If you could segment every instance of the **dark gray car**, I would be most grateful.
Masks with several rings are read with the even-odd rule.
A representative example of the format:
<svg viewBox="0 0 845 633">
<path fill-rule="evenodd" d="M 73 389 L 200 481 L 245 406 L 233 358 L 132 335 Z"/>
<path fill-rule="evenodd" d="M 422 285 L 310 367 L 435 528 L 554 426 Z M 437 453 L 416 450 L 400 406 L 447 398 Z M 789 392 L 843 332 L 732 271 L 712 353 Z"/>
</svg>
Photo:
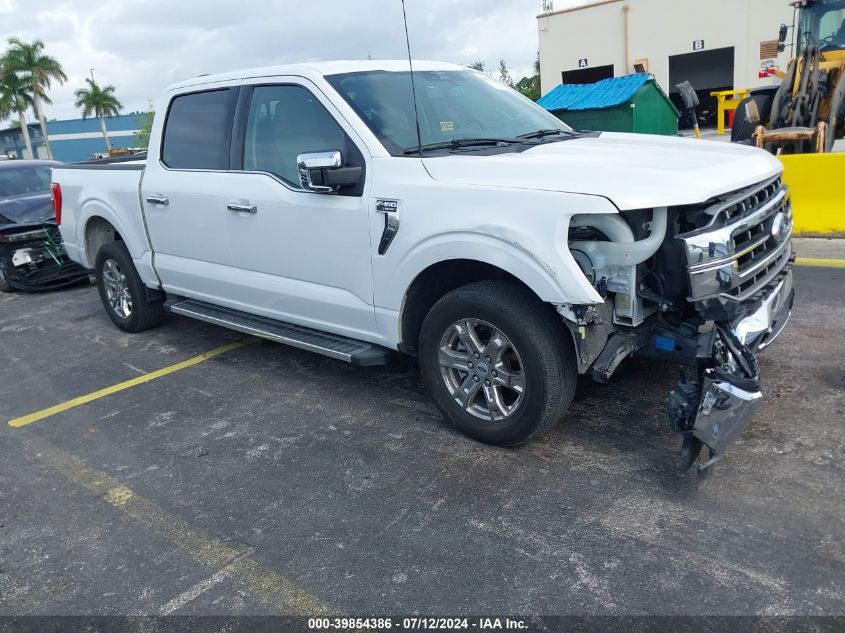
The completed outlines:
<svg viewBox="0 0 845 633">
<path fill-rule="evenodd" d="M 33 290 L 46 290 L 73 284 L 87 279 L 89 271 L 69 260 L 63 249 L 52 205 L 50 182 L 52 166 L 61 164 L 53 161 L 35 160 L 0 161 L 0 291 L 8 292 L 14 289 Z"/>
</svg>

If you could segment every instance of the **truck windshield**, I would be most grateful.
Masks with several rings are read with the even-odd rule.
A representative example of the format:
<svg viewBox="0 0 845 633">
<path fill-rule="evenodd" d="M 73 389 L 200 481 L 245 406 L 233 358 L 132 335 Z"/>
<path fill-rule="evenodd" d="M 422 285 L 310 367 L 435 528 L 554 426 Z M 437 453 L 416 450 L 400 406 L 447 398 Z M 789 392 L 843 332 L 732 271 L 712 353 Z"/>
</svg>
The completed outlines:
<svg viewBox="0 0 845 633">
<path fill-rule="evenodd" d="M 40 194 L 49 192 L 50 188 L 51 176 L 50 168 L 44 167 L 15 167 L 9 168 L 3 167 L 0 171 L 0 198 L 20 196 L 28 194 Z"/>
<path fill-rule="evenodd" d="M 545 131 L 540 137 L 552 139 L 557 135 L 572 131 L 564 123 L 512 89 L 478 72 L 458 71 L 414 71 L 414 79 L 419 117 L 422 146 L 443 147 L 467 145 L 466 141 L 496 140 L 504 144 L 519 137 Z M 418 143 L 409 71 L 366 71 L 326 76 L 327 81 L 352 107 L 391 154 L 397 156 L 413 153 Z"/>
<path fill-rule="evenodd" d="M 816 0 L 800 10 L 801 14 L 799 30 L 799 50 L 805 50 L 810 44 L 819 44 L 823 50 L 836 50 L 845 49 L 845 0 Z"/>
</svg>

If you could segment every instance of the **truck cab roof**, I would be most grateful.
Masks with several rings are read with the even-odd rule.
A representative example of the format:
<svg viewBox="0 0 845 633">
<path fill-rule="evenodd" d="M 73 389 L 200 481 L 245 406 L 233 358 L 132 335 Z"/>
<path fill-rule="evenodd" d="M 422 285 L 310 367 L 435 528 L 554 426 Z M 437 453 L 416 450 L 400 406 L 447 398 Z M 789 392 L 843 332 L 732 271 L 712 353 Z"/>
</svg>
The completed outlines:
<svg viewBox="0 0 845 633">
<path fill-rule="evenodd" d="M 409 60 L 337 60 L 270 66 L 237 70 L 224 73 L 202 75 L 171 84 L 166 88 L 165 93 L 201 85 L 233 80 L 267 76 L 294 75 L 307 77 L 312 79 L 337 74 L 371 71 L 403 72 L 409 69 Z M 421 60 L 413 60 L 414 71 L 450 71 L 471 70 L 466 67 L 452 63 Z"/>
</svg>

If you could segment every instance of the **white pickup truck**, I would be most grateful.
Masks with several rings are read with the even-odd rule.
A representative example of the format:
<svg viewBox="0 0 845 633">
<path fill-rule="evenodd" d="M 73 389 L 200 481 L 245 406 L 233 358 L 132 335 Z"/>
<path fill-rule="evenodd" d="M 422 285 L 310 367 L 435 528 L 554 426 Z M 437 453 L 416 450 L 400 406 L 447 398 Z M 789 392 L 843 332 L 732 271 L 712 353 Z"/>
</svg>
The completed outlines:
<svg viewBox="0 0 845 633">
<path fill-rule="evenodd" d="M 361 61 L 280 66 L 196 78 L 168 87 L 158 102 L 147 158 L 67 164 L 53 168 L 54 201 L 65 247 L 73 260 L 96 271 L 100 296 L 111 321 L 133 333 L 159 324 L 169 311 L 362 365 L 384 364 L 395 351 L 418 356 L 424 380 L 441 412 L 464 432 L 484 442 L 514 447 L 545 431 L 565 415 L 580 373 L 607 382 L 624 358 L 636 354 L 677 362 L 692 370 L 668 395 L 669 423 L 684 439 L 677 466 L 707 469 L 747 425 L 762 400 L 755 354 L 783 329 L 792 307 L 792 212 L 779 161 L 751 147 L 655 136 L 577 132 L 517 93 L 478 72 L 446 63 L 417 62 L 411 75 L 407 62 Z"/>
</svg>

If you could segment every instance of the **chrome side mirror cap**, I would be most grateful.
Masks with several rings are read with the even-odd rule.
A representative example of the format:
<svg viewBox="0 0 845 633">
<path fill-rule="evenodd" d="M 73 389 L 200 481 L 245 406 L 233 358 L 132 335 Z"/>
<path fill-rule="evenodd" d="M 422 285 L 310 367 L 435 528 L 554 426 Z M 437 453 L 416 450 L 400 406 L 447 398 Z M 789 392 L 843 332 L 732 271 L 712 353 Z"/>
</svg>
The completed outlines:
<svg viewBox="0 0 845 633">
<path fill-rule="evenodd" d="M 343 166 L 343 159 L 340 151 L 326 151 L 322 152 L 304 153 L 297 156 L 297 162 L 301 186 L 304 190 L 317 193 L 329 193 L 334 192 L 343 187 L 359 185 L 363 172 L 362 166 Z"/>
<path fill-rule="evenodd" d="M 309 191 L 321 193 L 332 192 L 336 188 L 326 182 L 325 170 L 340 168 L 342 164 L 342 155 L 340 151 L 327 151 L 298 154 L 297 160 L 300 182 L 302 188 Z"/>
</svg>

